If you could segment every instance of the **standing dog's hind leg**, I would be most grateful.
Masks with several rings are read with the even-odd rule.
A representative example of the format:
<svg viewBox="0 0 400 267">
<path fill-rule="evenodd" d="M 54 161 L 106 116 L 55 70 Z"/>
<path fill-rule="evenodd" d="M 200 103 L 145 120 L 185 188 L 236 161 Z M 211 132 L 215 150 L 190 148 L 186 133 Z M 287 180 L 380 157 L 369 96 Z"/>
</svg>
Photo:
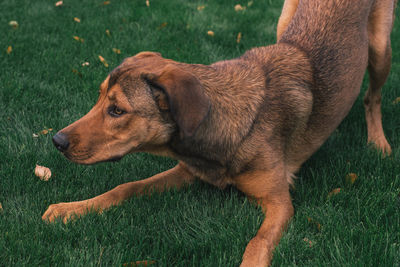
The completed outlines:
<svg viewBox="0 0 400 267">
<path fill-rule="evenodd" d="M 382 126 L 381 103 L 381 90 L 389 74 L 391 63 L 391 53 L 390 34 L 392 27 L 394 17 L 387 14 L 393 14 L 394 5 L 393 0 L 385 0 L 383 1 L 378 1 L 374 4 L 373 9 L 369 17 L 368 26 L 369 50 L 369 63 L 368 68 L 370 80 L 370 84 L 364 98 L 364 102 L 368 134 L 368 141 L 374 144 L 384 154 L 391 154 L 391 148 L 385 137 Z"/>
<path fill-rule="evenodd" d="M 298 4 L 299 0 L 285 0 L 282 10 L 282 12 L 279 19 L 277 27 L 277 41 L 279 41 L 283 33 L 284 33 L 293 17 L 297 9 Z"/>
</svg>

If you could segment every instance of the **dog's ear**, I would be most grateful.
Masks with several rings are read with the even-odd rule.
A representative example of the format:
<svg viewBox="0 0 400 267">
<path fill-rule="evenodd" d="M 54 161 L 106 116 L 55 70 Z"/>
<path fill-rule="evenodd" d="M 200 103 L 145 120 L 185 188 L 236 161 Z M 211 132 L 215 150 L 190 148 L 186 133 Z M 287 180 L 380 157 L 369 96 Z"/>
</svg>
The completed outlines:
<svg viewBox="0 0 400 267">
<path fill-rule="evenodd" d="M 204 91 L 203 87 L 198 79 L 191 73 L 175 66 L 170 64 L 162 68 L 159 72 L 143 74 L 143 78 L 152 86 L 156 87 L 156 91 L 160 89 L 165 93 L 170 111 L 180 130 L 181 138 L 193 136 L 198 128 L 209 112 L 210 106 L 210 102 Z M 160 109 L 160 103 L 158 103 Z"/>
<path fill-rule="evenodd" d="M 170 106 L 168 102 L 168 98 L 166 94 L 163 90 L 163 89 L 157 87 L 153 85 L 152 88 L 152 93 L 156 103 L 158 107 L 161 111 L 168 111 L 170 110 Z"/>
</svg>

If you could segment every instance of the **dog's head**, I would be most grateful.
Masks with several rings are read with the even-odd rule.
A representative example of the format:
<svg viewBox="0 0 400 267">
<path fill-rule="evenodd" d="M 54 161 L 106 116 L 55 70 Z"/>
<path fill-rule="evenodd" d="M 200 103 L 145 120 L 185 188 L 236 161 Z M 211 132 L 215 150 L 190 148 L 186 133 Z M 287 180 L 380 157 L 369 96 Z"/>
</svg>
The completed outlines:
<svg viewBox="0 0 400 267">
<path fill-rule="evenodd" d="M 187 138 L 193 136 L 201 123 L 207 115 L 210 107 L 210 103 L 199 80 L 189 71 L 185 70 L 184 65 L 161 57 L 159 53 L 143 52 L 132 57 L 125 59 L 123 63 L 111 72 L 100 87 L 100 95 L 96 104 L 85 116 L 58 132 L 53 138 L 54 145 L 69 159 L 77 163 L 88 164 L 119 159 L 130 152 L 154 150 L 167 144 L 173 135 L 179 134 L 179 138 Z"/>
</svg>

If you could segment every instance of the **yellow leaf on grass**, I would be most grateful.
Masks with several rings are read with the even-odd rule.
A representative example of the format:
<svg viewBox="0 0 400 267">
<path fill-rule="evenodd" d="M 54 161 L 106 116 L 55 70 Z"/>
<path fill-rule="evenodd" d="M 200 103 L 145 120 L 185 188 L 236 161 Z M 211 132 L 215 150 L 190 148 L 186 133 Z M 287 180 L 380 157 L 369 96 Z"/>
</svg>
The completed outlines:
<svg viewBox="0 0 400 267">
<path fill-rule="evenodd" d="M 48 129 L 45 129 L 40 132 L 40 134 L 45 135 L 54 130 L 51 128 Z"/>
<path fill-rule="evenodd" d="M 150 5 L 150 1 L 148 0 L 146 0 L 146 6 L 149 7 Z"/>
<path fill-rule="evenodd" d="M 206 33 L 210 36 L 214 36 L 214 32 L 210 30 L 211 31 L 209 31 Z"/>
<path fill-rule="evenodd" d="M 337 189 L 333 189 L 329 194 L 328 192 L 328 197 L 330 197 L 334 195 L 337 195 L 341 190 L 341 188 L 335 188 Z"/>
<path fill-rule="evenodd" d="M 237 4 L 237 6 L 236 4 L 234 8 L 236 12 L 245 10 L 247 8 L 245 7 L 244 7 L 239 4 Z"/>
<path fill-rule="evenodd" d="M 354 184 L 358 177 L 357 174 L 353 173 L 350 173 L 346 175 L 346 182 L 349 184 Z"/>
<path fill-rule="evenodd" d="M 106 29 L 106 31 L 105 31 L 107 36 L 111 36 L 110 30 Z"/>
<path fill-rule="evenodd" d="M 105 59 L 100 55 L 98 57 L 101 62 L 102 62 L 105 67 L 109 67 L 109 65 Z"/>
<path fill-rule="evenodd" d="M 82 63 L 82 65 L 83 67 L 88 66 L 91 64 L 89 62 L 86 62 Z"/>
<path fill-rule="evenodd" d="M 121 54 L 121 50 L 116 48 L 112 48 L 113 52 L 117 54 Z"/>
<path fill-rule="evenodd" d="M 81 21 L 79 18 L 75 17 L 74 16 L 74 21 L 78 23 L 82 22 Z"/>
<path fill-rule="evenodd" d="M 18 28 L 19 25 L 17 21 L 11 21 L 10 20 L 9 25 L 15 29 Z"/>
<path fill-rule="evenodd" d="M 37 133 L 34 133 L 33 136 L 34 137 L 36 138 L 40 136 L 41 135 L 46 135 L 54 130 L 51 128 L 46 128 L 41 131 Z"/>
<path fill-rule="evenodd" d="M 242 36 L 241 32 L 239 32 L 237 36 L 236 42 L 239 43 L 240 43 Z"/>
<path fill-rule="evenodd" d="M 395 104 L 399 104 L 400 102 L 400 97 L 398 97 L 391 103 Z"/>
<path fill-rule="evenodd" d="M 7 54 L 10 54 L 12 51 L 12 46 L 8 46 L 7 51 L 6 49 Z"/>
<path fill-rule="evenodd" d="M 108 5 L 112 2 L 109 1 L 105 1 L 104 0 L 103 5 Z"/>
<path fill-rule="evenodd" d="M 82 44 L 84 41 L 84 39 L 80 37 L 76 36 L 73 36 L 73 38 L 77 41 L 81 42 Z"/>
<path fill-rule="evenodd" d="M 205 7 L 205 5 L 200 5 L 202 6 L 198 6 L 197 9 L 198 11 L 202 11 Z"/>
<path fill-rule="evenodd" d="M 3 210 L 2 204 L 0 202 L 0 212 L 4 211 Z"/>
<path fill-rule="evenodd" d="M 55 6 L 58 7 L 63 5 L 63 1 L 59 1 L 55 3 Z"/>
</svg>

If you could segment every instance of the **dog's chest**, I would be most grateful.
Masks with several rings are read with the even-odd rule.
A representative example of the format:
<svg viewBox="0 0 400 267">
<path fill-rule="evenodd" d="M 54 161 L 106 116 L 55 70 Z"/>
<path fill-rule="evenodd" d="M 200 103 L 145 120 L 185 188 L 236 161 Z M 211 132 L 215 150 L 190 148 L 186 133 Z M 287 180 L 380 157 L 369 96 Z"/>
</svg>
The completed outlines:
<svg viewBox="0 0 400 267">
<path fill-rule="evenodd" d="M 221 189 L 223 189 L 227 186 L 233 184 L 233 180 L 230 178 L 226 176 L 217 178 L 218 179 L 211 178 L 208 176 L 200 176 L 199 178 L 203 181 L 213 185 Z"/>
<path fill-rule="evenodd" d="M 204 162 L 197 160 L 191 161 L 193 160 L 183 160 L 183 161 L 192 174 L 196 177 L 203 181 L 213 185 L 219 188 L 223 189 L 227 186 L 233 183 L 233 181 L 230 175 L 229 176 L 227 168 L 219 165 L 208 162 Z"/>
</svg>

